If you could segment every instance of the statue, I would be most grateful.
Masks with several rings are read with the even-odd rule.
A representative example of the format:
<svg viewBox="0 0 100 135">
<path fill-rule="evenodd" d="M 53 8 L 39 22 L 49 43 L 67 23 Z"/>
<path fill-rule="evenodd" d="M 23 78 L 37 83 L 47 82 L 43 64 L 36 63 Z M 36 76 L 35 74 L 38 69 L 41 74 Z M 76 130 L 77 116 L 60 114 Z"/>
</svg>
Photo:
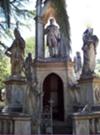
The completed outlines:
<svg viewBox="0 0 100 135">
<path fill-rule="evenodd" d="M 74 65 L 75 73 L 76 73 L 81 70 L 82 66 L 81 57 L 80 52 L 76 52 L 76 56 L 74 58 L 75 67 Z"/>
<path fill-rule="evenodd" d="M 5 53 L 9 58 L 10 56 L 11 62 L 11 75 L 14 76 L 12 75 L 21 76 L 22 68 L 23 70 L 24 57 L 25 43 L 24 39 L 21 37 L 20 33 L 17 28 L 15 28 L 14 33 L 15 39 L 12 44 L 11 47 L 8 48 Z"/>
<path fill-rule="evenodd" d="M 25 75 L 27 79 L 27 81 L 31 82 L 32 80 L 32 57 L 31 53 L 28 53 L 28 55 L 24 63 Z"/>
<path fill-rule="evenodd" d="M 74 58 L 74 68 L 77 78 L 78 79 L 79 79 L 81 72 L 82 68 L 82 64 L 80 52 L 76 52 L 76 56 Z"/>
<path fill-rule="evenodd" d="M 95 67 L 96 63 L 95 65 L 96 59 L 96 50 L 98 41 L 98 37 L 95 35 L 93 35 L 93 29 L 92 28 L 88 28 L 83 34 L 83 48 L 82 46 L 83 53 L 83 57 L 84 61 L 83 64 L 82 75 L 89 76 L 93 75 L 94 73 Z"/>
<path fill-rule="evenodd" d="M 37 90 L 37 86 L 36 75 L 35 67 L 33 65 L 32 57 L 31 53 L 28 53 L 28 55 L 25 60 L 24 65 L 24 72 L 27 80 L 26 84 L 27 82 L 27 87 L 26 89 L 27 91 L 25 99 L 25 108 L 24 106 L 25 110 L 24 111 L 32 115 L 32 118 L 35 122 L 37 119 L 37 114 L 38 116 L 37 110 L 37 106 L 39 98 L 38 100 L 39 97 L 40 99 L 40 94 Z"/>
<path fill-rule="evenodd" d="M 54 24 L 54 19 L 50 19 L 50 25 L 45 29 L 44 33 L 47 34 L 47 45 L 49 49 L 50 56 L 53 57 L 59 56 L 59 52 L 60 38 L 60 33 L 59 28 L 55 25 Z"/>
</svg>

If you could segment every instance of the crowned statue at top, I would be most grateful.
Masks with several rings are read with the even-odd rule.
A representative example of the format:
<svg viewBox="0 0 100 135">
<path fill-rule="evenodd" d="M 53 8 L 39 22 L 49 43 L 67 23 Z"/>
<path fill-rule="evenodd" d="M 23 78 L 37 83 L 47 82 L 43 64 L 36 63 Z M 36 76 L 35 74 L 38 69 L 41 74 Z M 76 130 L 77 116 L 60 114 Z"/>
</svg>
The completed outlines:
<svg viewBox="0 0 100 135">
<path fill-rule="evenodd" d="M 96 52 L 98 41 L 98 37 L 97 36 L 93 34 L 93 28 L 87 28 L 83 34 L 83 48 L 82 46 L 83 53 L 83 63 L 82 76 L 90 76 L 94 75 L 94 73 L 96 62 Z"/>
</svg>

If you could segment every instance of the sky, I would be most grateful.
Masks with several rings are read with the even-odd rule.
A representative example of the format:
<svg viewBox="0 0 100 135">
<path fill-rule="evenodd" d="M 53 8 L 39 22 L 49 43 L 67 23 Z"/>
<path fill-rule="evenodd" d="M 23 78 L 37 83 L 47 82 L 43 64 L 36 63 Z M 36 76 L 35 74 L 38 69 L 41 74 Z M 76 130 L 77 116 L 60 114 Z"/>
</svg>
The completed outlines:
<svg viewBox="0 0 100 135">
<path fill-rule="evenodd" d="M 83 44 L 82 39 L 82 35 L 85 30 L 88 26 L 92 27 L 94 30 L 94 34 L 98 36 L 99 39 L 100 37 L 100 20 L 99 16 L 100 10 L 100 0 L 67 0 L 67 9 L 69 17 L 69 19 L 71 30 L 71 41 L 72 41 L 71 43 L 73 55 L 75 55 L 76 50 L 77 51 L 81 51 L 82 53 L 81 49 Z M 100 44 L 99 42 L 97 49 L 97 58 L 100 58 Z"/>
</svg>

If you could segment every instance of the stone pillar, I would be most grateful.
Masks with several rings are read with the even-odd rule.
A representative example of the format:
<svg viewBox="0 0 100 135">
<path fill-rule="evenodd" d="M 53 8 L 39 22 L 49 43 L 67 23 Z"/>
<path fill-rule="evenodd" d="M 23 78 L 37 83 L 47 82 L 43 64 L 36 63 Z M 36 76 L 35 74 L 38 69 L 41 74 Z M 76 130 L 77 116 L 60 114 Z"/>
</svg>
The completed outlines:
<svg viewBox="0 0 100 135">
<path fill-rule="evenodd" d="M 100 134 L 100 112 L 93 112 L 89 113 L 85 112 L 83 113 L 74 113 L 72 117 L 73 117 L 73 135 L 82 135 L 80 134 L 85 135 L 96 134 Z"/>
<path fill-rule="evenodd" d="M 18 135 L 31 135 L 32 128 L 31 123 L 31 116 L 27 115 L 23 113 L 1 113 L 0 116 L 0 134 L 5 135 L 5 134 Z"/>
<path fill-rule="evenodd" d="M 94 76 L 94 77 L 85 78 L 81 78 L 79 81 L 80 87 L 80 99 L 81 99 L 80 103 L 82 103 L 84 105 L 89 104 L 93 104 L 91 105 L 100 103 L 100 78 Z"/>
<path fill-rule="evenodd" d="M 36 51 L 35 49 L 36 54 L 35 55 L 36 59 L 39 59 L 44 58 L 44 26 L 41 15 L 42 9 L 42 4 L 41 0 L 37 0 L 36 9 L 36 15 L 35 19 L 36 23 Z"/>
<path fill-rule="evenodd" d="M 11 112 L 22 112 L 24 108 L 23 108 L 25 103 L 26 93 L 26 84 L 27 86 L 25 79 L 23 78 L 18 79 L 18 78 L 11 77 L 10 79 L 9 77 L 9 79 L 5 81 L 6 87 L 6 99 L 7 97 L 6 102 L 7 106 L 5 107 L 4 111 Z M 6 109 L 8 110 L 5 110 Z"/>
<path fill-rule="evenodd" d="M 73 135 L 82 135 L 80 134 L 85 135 L 89 135 L 89 129 L 90 131 L 89 127 L 90 129 L 89 124 L 89 119 L 87 119 L 87 118 L 84 114 L 83 116 L 78 114 L 74 114 L 73 117 Z"/>
<path fill-rule="evenodd" d="M 18 115 L 20 116 L 16 115 L 18 116 L 13 117 L 14 123 L 14 135 L 31 135 L 31 129 L 32 131 L 31 122 L 31 117 L 26 115 L 20 115 L 22 116 Z"/>
</svg>

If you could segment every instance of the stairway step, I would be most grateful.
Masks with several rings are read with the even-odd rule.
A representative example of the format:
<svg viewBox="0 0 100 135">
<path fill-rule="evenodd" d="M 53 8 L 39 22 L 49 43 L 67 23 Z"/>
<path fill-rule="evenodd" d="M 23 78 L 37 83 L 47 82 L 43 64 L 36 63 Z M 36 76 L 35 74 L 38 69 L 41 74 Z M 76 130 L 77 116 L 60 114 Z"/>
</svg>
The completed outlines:
<svg viewBox="0 0 100 135">
<path fill-rule="evenodd" d="M 57 123 L 57 121 L 53 123 L 53 133 L 56 134 L 71 134 L 72 132 L 72 130 L 71 125 L 68 125 L 64 122 L 60 122 L 58 121 Z"/>
</svg>

